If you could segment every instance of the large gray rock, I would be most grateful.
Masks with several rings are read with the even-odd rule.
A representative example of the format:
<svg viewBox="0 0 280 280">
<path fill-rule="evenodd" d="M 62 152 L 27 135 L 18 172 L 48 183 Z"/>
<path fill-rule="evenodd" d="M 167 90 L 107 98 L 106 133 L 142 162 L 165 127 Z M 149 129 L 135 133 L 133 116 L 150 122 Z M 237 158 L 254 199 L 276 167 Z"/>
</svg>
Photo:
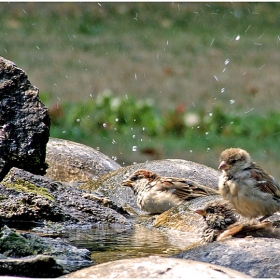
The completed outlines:
<svg viewBox="0 0 280 280">
<path fill-rule="evenodd" d="M 195 278 L 199 279 L 203 277 L 206 278 L 222 279 L 235 278 L 247 278 L 249 277 L 237 271 L 223 267 L 200 262 L 191 261 L 151 256 L 153 257 L 120 260 L 106 263 L 83 269 L 62 277 L 64 278 L 104 278 L 106 279 L 113 278 L 167 278 L 172 279 L 183 278 L 187 279 L 189 277 L 194 279 Z"/>
<path fill-rule="evenodd" d="M 35 174 L 44 175 L 47 167 L 45 162 L 46 146 L 49 138 L 50 118 L 48 110 L 39 99 L 39 90 L 31 84 L 25 72 L 19 68 L 12 62 L 0 57 L 0 182 L 12 167 L 17 167 L 31 172 Z"/>
<path fill-rule="evenodd" d="M 86 182 L 91 179 L 95 180 L 105 173 L 119 169 L 121 166 L 104 154 L 92 148 L 82 144 L 61 139 L 51 138 L 47 144 L 46 161 L 49 166 L 47 170 L 46 176 L 56 181 L 65 182 Z"/>
<path fill-rule="evenodd" d="M 279 261 L 280 255 L 280 244 L 279 239 L 269 238 L 241 238 L 239 239 L 233 238 L 220 242 L 215 242 L 206 244 L 180 253 L 172 256 L 172 257 L 190 260 L 205 262 L 230 268 L 241 272 L 255 278 L 280 278 L 280 265 Z"/>
</svg>

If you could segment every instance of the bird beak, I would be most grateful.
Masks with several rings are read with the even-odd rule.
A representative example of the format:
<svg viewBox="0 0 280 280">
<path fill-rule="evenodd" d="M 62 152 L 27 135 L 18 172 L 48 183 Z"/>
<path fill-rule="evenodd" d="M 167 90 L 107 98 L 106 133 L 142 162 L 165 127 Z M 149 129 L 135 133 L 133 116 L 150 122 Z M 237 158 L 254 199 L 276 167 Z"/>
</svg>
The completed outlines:
<svg viewBox="0 0 280 280">
<path fill-rule="evenodd" d="M 225 161 L 222 161 L 219 166 L 218 169 L 222 170 L 226 170 L 230 167 L 229 166 Z"/>
<path fill-rule="evenodd" d="M 127 181 L 123 181 L 121 184 L 121 185 L 129 187 L 132 187 L 132 181 L 130 180 L 125 180 Z"/>
<path fill-rule="evenodd" d="M 194 211 L 196 212 L 196 213 L 204 217 L 206 216 L 206 211 L 203 209 L 198 209 Z"/>
</svg>

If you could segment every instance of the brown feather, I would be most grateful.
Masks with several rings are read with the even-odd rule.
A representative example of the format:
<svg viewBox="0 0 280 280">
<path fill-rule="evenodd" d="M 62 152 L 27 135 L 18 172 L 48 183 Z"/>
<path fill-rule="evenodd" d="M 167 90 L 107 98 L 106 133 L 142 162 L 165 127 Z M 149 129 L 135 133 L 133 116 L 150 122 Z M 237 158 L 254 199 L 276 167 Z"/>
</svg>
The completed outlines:
<svg viewBox="0 0 280 280">
<path fill-rule="evenodd" d="M 163 187 L 162 191 L 170 191 L 181 199 L 184 200 L 189 200 L 197 197 L 210 195 L 213 194 L 218 194 L 218 192 L 210 188 L 203 186 L 198 183 L 193 181 L 180 178 L 176 178 L 166 177 L 163 184 L 164 188 Z"/>
<path fill-rule="evenodd" d="M 253 178 L 257 180 L 258 182 L 257 188 L 258 187 L 264 192 L 269 193 L 276 197 L 276 198 L 280 198 L 280 188 L 279 184 L 275 181 L 275 179 L 264 170 L 262 169 L 258 166 L 254 164 L 253 164 L 250 170 L 251 176 Z"/>
</svg>

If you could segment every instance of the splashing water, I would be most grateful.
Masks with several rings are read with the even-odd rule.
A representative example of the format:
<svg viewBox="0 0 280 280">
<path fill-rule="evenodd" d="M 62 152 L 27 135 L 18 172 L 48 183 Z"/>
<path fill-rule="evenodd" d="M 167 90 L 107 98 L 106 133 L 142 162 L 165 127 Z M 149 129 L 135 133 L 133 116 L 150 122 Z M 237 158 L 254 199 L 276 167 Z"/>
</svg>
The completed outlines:
<svg viewBox="0 0 280 280">
<path fill-rule="evenodd" d="M 229 58 L 228 60 L 227 58 L 224 63 L 226 65 L 228 65 L 230 62 Z"/>
</svg>

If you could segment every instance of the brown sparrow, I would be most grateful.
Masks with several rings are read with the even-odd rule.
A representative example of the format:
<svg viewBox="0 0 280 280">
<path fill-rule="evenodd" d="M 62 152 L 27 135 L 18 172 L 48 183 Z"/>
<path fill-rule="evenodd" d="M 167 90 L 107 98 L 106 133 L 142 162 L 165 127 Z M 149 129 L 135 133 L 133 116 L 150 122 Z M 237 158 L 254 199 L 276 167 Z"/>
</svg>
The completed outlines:
<svg viewBox="0 0 280 280">
<path fill-rule="evenodd" d="M 204 209 L 199 209 L 195 210 L 196 213 L 202 215 L 207 225 L 204 230 L 202 237 L 202 243 L 212 242 L 217 240 L 219 241 L 232 236 L 237 237 L 245 237 L 249 235 L 257 237 L 268 237 L 279 238 L 279 230 L 274 229 L 272 222 L 264 221 L 266 222 L 260 222 L 250 223 L 236 213 L 229 203 L 224 201 L 210 202 Z"/>
<path fill-rule="evenodd" d="M 225 230 L 231 225 L 237 222 L 238 218 L 238 214 L 236 214 L 227 202 L 223 201 L 217 201 L 209 203 L 204 209 L 198 209 L 194 211 L 203 217 L 207 225 L 202 236 L 202 240 L 205 242 L 211 242 L 217 240 L 219 234 Z"/>
<path fill-rule="evenodd" d="M 131 187 L 136 197 L 137 204 L 141 209 L 153 214 L 162 213 L 167 210 L 182 203 L 184 201 L 190 200 L 198 197 L 205 196 L 213 194 L 219 194 L 216 190 L 203 186 L 196 182 L 187 179 L 179 178 L 167 177 L 163 177 L 153 172 L 144 169 L 140 169 L 133 173 L 128 180 L 123 181 L 121 185 Z"/>
<path fill-rule="evenodd" d="M 270 216 L 277 211 L 280 210 L 280 187 L 273 177 L 260 167 L 255 164 L 251 159 L 250 155 L 246 151 L 239 148 L 229 148 L 222 152 L 220 156 L 220 162 L 219 169 L 223 171 L 219 178 L 219 189 L 221 196 L 232 204 L 237 212 L 245 217 L 254 218 L 260 216 L 264 216 L 258 221 L 261 221 Z"/>
</svg>

